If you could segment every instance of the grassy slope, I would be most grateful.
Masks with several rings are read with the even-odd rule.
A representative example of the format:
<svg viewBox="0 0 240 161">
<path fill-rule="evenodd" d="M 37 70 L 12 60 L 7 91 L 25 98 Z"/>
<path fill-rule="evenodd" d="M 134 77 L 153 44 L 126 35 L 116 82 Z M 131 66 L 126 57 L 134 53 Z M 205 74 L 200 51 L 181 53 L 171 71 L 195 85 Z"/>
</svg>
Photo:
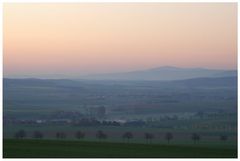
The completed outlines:
<svg viewBox="0 0 240 161">
<path fill-rule="evenodd" d="M 143 144 L 119 143 L 93 142 L 79 141 L 71 141 L 49 140 L 25 140 L 5 139 L 3 142 L 3 158 L 22 158 L 27 157 L 34 158 L 45 157 L 49 158 L 52 157 L 56 158 L 67 157 L 80 157 L 84 158 L 89 157 L 93 158 L 104 157 L 116 157 L 114 158 L 123 157 L 161 157 L 165 158 L 172 157 L 191 157 L 189 158 L 197 157 L 206 158 L 210 157 L 216 158 L 237 157 L 237 149 L 223 149 L 213 148 L 193 147 L 187 146 L 165 145 Z"/>
</svg>

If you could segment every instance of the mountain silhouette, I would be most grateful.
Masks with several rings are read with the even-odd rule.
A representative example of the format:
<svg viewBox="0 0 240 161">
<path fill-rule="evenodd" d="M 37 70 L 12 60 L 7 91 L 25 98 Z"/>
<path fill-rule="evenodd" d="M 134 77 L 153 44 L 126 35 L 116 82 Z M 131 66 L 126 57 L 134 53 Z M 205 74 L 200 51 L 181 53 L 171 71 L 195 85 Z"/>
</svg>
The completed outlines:
<svg viewBox="0 0 240 161">
<path fill-rule="evenodd" d="M 196 78 L 207 77 L 211 78 L 218 77 L 222 77 L 237 76 L 237 70 L 223 70 L 217 69 L 197 68 L 182 68 L 171 66 L 163 66 L 161 67 L 144 70 L 134 71 L 130 72 L 114 73 L 99 74 L 93 75 L 88 75 L 81 78 L 85 79 L 104 80 L 179 80 Z"/>
</svg>

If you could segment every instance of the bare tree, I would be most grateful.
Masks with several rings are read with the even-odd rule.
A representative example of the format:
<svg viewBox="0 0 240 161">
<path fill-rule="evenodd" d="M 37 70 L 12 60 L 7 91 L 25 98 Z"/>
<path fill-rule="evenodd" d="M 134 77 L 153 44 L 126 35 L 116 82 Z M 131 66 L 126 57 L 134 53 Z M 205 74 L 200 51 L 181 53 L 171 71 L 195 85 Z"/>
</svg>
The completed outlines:
<svg viewBox="0 0 240 161">
<path fill-rule="evenodd" d="M 192 135 L 192 139 L 194 142 L 195 143 L 200 140 L 200 135 L 196 134 L 198 133 L 193 133 Z"/>
<path fill-rule="evenodd" d="M 56 138 L 61 139 L 65 139 L 66 138 L 66 134 L 63 132 L 57 132 L 56 134 Z"/>
<path fill-rule="evenodd" d="M 130 132 L 125 132 L 122 136 L 123 139 L 127 139 L 129 143 L 129 140 L 133 138 L 133 134 Z"/>
<path fill-rule="evenodd" d="M 220 140 L 225 142 L 228 138 L 229 137 L 225 135 L 221 135 L 220 138 Z"/>
<path fill-rule="evenodd" d="M 165 138 L 168 142 L 169 145 L 170 142 L 173 138 L 173 134 L 169 132 L 167 134 L 166 132 Z"/>
<path fill-rule="evenodd" d="M 33 134 L 33 138 L 40 139 L 44 138 L 43 137 L 43 134 L 39 131 L 35 131 Z"/>
<path fill-rule="evenodd" d="M 85 134 L 81 131 L 77 131 L 75 135 L 77 139 L 83 139 L 85 136 Z"/>
<path fill-rule="evenodd" d="M 16 132 L 15 135 L 16 140 L 17 139 L 21 139 L 26 137 L 26 133 L 25 130 L 20 130 Z"/>
<path fill-rule="evenodd" d="M 107 139 L 107 135 L 104 133 L 102 132 L 104 131 L 99 130 L 98 132 L 97 130 L 96 137 L 100 140 Z"/>
<path fill-rule="evenodd" d="M 144 134 L 144 138 L 145 138 L 147 142 L 152 140 L 154 137 L 154 135 L 150 133 L 146 133 Z"/>
</svg>

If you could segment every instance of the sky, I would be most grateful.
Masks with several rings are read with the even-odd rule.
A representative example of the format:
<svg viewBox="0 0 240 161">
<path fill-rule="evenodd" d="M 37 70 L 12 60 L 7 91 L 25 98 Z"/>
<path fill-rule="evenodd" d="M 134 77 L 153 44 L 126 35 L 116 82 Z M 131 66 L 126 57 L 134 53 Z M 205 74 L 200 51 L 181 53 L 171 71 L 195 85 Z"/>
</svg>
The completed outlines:
<svg viewBox="0 0 240 161">
<path fill-rule="evenodd" d="M 20 78 L 25 77 L 50 78 L 76 78 L 85 75 L 101 73 L 121 72 L 139 70 L 164 66 L 191 67 L 201 67 L 215 69 L 237 69 L 237 3 L 31 3 L 5 3 L 3 7 L 3 71 L 4 77 Z"/>
</svg>

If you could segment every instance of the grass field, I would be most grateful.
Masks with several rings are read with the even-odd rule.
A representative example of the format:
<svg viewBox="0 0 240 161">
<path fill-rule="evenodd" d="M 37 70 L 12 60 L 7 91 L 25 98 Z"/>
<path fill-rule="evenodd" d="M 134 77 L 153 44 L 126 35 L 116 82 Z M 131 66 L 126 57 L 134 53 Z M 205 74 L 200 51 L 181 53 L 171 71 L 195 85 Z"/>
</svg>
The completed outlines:
<svg viewBox="0 0 240 161">
<path fill-rule="evenodd" d="M 148 144 L 124 143 L 112 143 L 99 141 L 99 142 L 76 141 L 54 140 L 37 140 L 25 139 L 21 140 L 11 139 L 3 139 L 3 157 L 6 158 L 60 158 L 64 157 L 71 158 L 139 158 L 143 157 L 154 158 L 154 157 L 159 158 L 237 158 L 237 149 L 230 149 L 207 147 L 186 146 L 176 145 L 170 145 Z"/>
</svg>

